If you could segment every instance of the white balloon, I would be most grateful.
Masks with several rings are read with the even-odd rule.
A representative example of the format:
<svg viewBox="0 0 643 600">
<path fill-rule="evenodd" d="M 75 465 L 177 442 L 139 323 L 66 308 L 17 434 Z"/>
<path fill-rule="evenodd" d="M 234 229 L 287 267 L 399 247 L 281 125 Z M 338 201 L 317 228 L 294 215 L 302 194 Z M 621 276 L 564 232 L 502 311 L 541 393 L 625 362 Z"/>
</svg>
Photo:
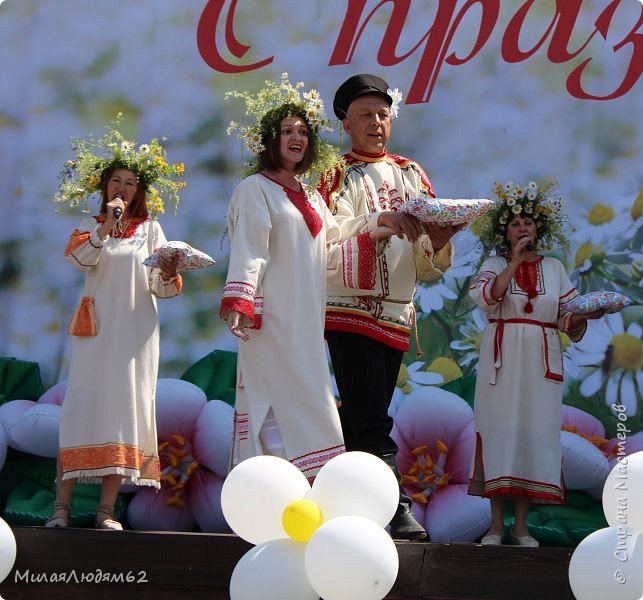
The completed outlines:
<svg viewBox="0 0 643 600">
<path fill-rule="evenodd" d="M 383 528 L 370 520 L 359 516 L 345 516 L 333 519 L 322 524 L 309 540 L 305 555 L 305 566 L 307 575 L 313 587 L 324 600 L 380 600 L 386 596 L 395 582 L 399 566 L 399 559 L 395 543 Z"/>
<path fill-rule="evenodd" d="M 397 480 L 389 466 L 381 459 L 371 454 L 358 451 L 352 451 L 338 455 L 326 463 L 315 478 L 309 498 L 320 506 L 325 521 L 341 516 L 355 515 L 369 519 L 383 527 L 389 523 L 393 516 L 397 507 L 399 498 L 399 488 Z"/>
<path fill-rule="evenodd" d="M 0 582 L 4 581 L 11 571 L 14 565 L 17 553 L 17 549 L 15 537 L 9 525 L 0 517 Z"/>
<path fill-rule="evenodd" d="M 620 526 L 601 529 L 584 538 L 576 548 L 570 560 L 568 575 L 570 584 L 576 600 L 639 600 L 643 587 L 643 533 Z"/>
<path fill-rule="evenodd" d="M 305 544 L 291 539 L 280 539 L 266 542 L 251 549 L 239 560 L 232 574 L 229 588 L 231 600 L 285 600 L 319 600 L 319 595 L 312 587 L 306 575 L 304 562 L 305 556 Z"/>
<path fill-rule="evenodd" d="M 282 526 L 282 515 L 286 506 L 293 501 L 304 497 L 310 490 L 310 485 L 302 472 L 286 460 L 272 456 L 256 456 L 243 461 L 230 471 L 224 482 L 221 493 L 221 505 L 223 513 L 229 526 L 237 535 L 254 544 L 260 544 L 269 540 L 288 537 Z"/>
<path fill-rule="evenodd" d="M 629 455 L 618 456 L 618 460 L 610 472 L 603 487 L 602 502 L 603 510 L 608 523 L 612 527 L 621 526 L 643 531 L 643 450 Z"/>
</svg>

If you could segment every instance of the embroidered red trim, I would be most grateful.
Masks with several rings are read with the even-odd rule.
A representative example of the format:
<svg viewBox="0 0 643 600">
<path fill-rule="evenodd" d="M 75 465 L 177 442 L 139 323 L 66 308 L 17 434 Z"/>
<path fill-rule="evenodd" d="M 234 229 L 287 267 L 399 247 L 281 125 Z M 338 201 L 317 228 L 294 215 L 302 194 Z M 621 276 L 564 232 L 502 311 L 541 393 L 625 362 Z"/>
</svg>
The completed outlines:
<svg viewBox="0 0 643 600">
<path fill-rule="evenodd" d="M 375 248 L 369 233 L 364 233 L 357 236 L 357 243 L 359 255 L 358 270 L 358 285 L 360 289 L 367 290 L 371 290 L 375 288 L 376 263 L 376 255 Z"/>
<path fill-rule="evenodd" d="M 307 226 L 314 239 L 318 235 L 322 228 L 323 224 L 321 217 L 314 209 L 310 202 L 308 196 L 303 188 L 298 191 L 293 190 L 283 185 L 274 179 L 262 173 L 263 176 L 281 186 L 292 203 L 302 215 Z"/>
<path fill-rule="evenodd" d="M 530 301 L 537 296 L 538 272 L 538 266 L 542 258 L 541 256 L 537 261 L 531 262 L 523 261 L 518 267 L 514 276 L 516 284 L 527 293 L 528 299 L 524 309 L 527 314 L 533 312 L 533 307 Z"/>
</svg>

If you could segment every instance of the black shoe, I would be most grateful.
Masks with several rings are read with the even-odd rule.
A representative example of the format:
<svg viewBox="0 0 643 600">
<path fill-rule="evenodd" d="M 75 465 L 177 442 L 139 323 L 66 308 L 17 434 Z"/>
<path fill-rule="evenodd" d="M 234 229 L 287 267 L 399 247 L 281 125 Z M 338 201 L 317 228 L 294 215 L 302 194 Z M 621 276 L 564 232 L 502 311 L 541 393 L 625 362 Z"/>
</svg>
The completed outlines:
<svg viewBox="0 0 643 600">
<path fill-rule="evenodd" d="M 407 509 L 394 516 L 390 523 L 390 534 L 393 539 L 411 541 L 430 541 L 429 537 L 426 531 L 418 522 L 410 511 Z"/>
</svg>

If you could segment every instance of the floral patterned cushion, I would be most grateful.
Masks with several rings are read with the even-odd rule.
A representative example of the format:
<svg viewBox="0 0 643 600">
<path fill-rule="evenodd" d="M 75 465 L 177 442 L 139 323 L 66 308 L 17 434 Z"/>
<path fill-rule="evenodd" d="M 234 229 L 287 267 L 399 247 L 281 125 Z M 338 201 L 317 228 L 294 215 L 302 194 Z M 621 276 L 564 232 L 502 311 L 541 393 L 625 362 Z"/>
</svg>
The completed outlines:
<svg viewBox="0 0 643 600">
<path fill-rule="evenodd" d="M 207 254 L 191 247 L 189 244 L 179 241 L 169 241 L 158 248 L 142 262 L 147 266 L 152 267 L 158 267 L 158 257 L 165 257 L 170 258 L 177 254 L 179 255 L 179 263 L 178 268 L 182 271 L 193 270 L 210 266 L 215 264 L 215 260 Z"/>
<path fill-rule="evenodd" d="M 434 223 L 440 225 L 454 225 L 467 224 L 482 216 L 493 207 L 494 203 L 491 199 L 452 199 L 419 197 L 408 201 L 401 206 L 399 210 L 413 215 L 423 222 Z"/>
<path fill-rule="evenodd" d="M 578 314 L 588 314 L 601 309 L 607 309 L 607 313 L 616 313 L 632 303 L 632 300 L 628 297 L 617 292 L 609 291 L 595 291 L 584 294 L 575 297 L 563 306 L 563 310 Z"/>
</svg>

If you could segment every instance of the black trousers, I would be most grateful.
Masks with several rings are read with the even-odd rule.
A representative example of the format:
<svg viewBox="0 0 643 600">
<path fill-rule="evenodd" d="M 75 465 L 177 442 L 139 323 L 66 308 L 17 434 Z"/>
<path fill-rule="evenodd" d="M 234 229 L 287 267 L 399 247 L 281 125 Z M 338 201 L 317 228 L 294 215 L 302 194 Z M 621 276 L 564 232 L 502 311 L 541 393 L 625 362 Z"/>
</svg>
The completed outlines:
<svg viewBox="0 0 643 600">
<path fill-rule="evenodd" d="M 387 414 L 397 380 L 404 352 L 390 347 L 369 337 L 353 333 L 333 331 L 325 332 L 341 402 L 339 412 L 346 448 L 350 451 L 364 451 L 380 456 L 397 453 L 397 446 L 390 436 L 393 424 L 392 418 Z"/>
</svg>

